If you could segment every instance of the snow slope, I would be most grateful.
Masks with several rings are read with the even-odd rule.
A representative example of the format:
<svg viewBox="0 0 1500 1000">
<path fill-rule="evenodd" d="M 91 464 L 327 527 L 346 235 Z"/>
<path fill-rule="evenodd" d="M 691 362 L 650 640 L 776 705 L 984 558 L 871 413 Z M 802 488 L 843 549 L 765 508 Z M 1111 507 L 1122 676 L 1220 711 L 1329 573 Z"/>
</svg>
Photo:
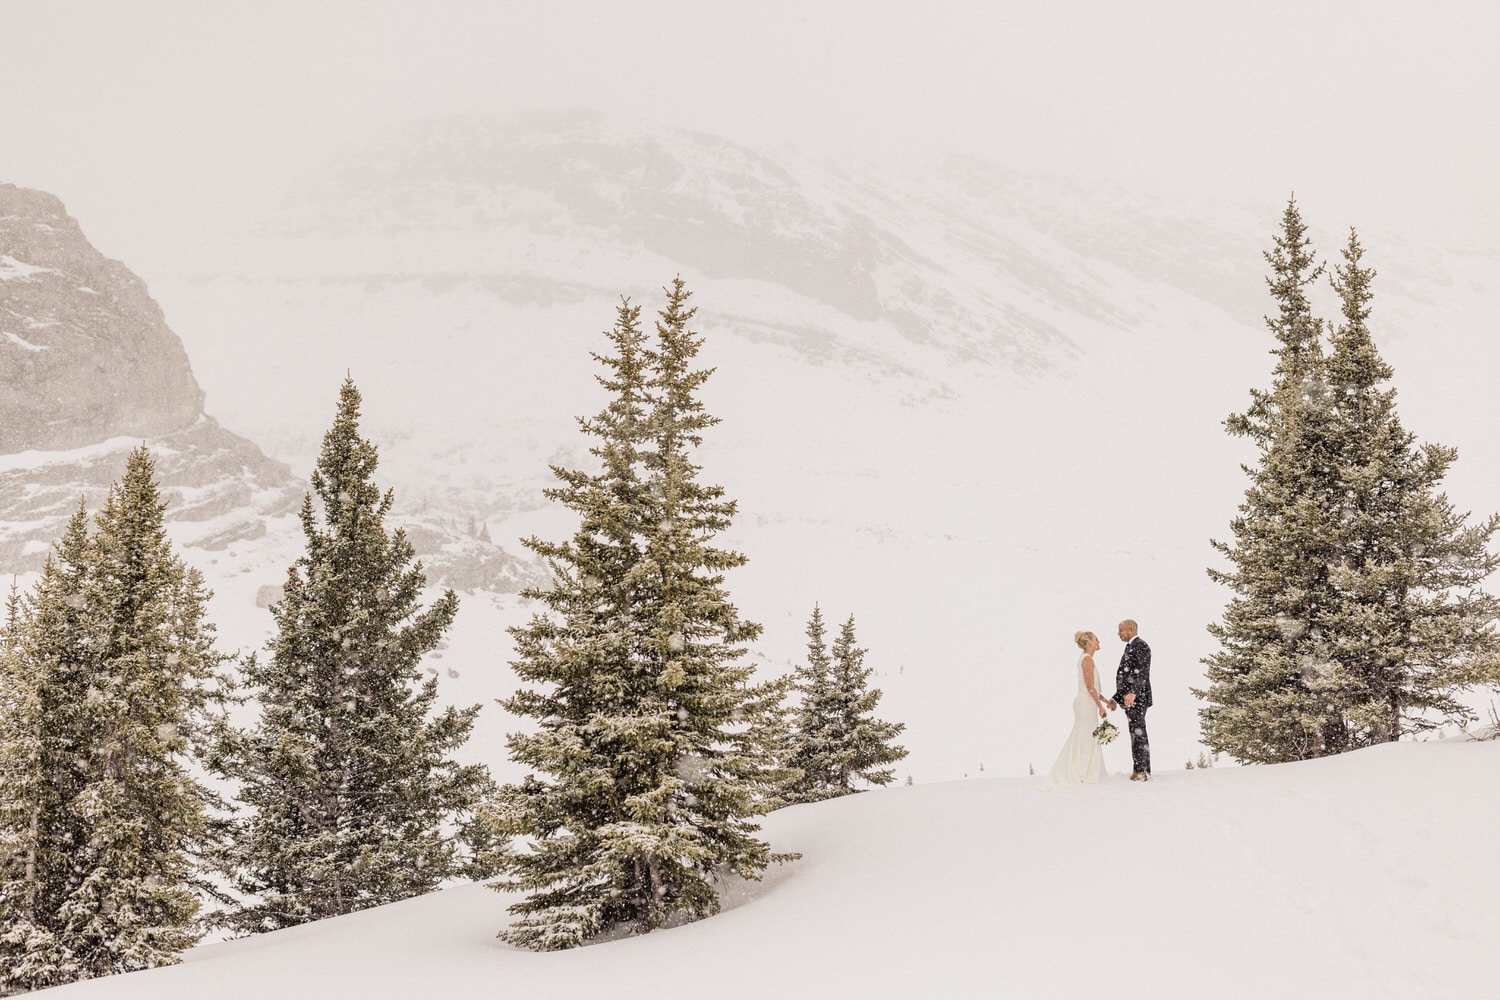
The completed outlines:
<svg viewBox="0 0 1500 1000">
<path fill-rule="evenodd" d="M 587 461 L 575 420 L 603 406 L 592 360 L 622 292 L 652 312 L 676 272 L 693 288 L 709 367 L 705 405 L 724 422 L 707 433 L 701 464 L 741 507 L 727 541 L 751 559 L 726 582 L 746 616 L 767 626 L 753 656 L 772 674 L 787 670 L 805 652 L 804 625 L 815 601 L 833 621 L 854 613 L 884 696 L 882 715 L 908 723 L 906 774 L 921 782 L 1045 768 L 1068 730 L 1075 630 L 1104 634 L 1106 666 L 1117 653 L 1113 624 L 1133 616 L 1157 653 L 1152 735 L 1160 770 L 1198 757 L 1196 703 L 1190 694 L 1227 594 L 1205 577 L 1246 485 L 1238 465 L 1254 455 L 1221 427 L 1271 375 L 1262 258 L 1283 206 L 1151 202 L 1114 187 L 1027 178 L 990 162 L 955 161 L 919 179 L 746 148 L 712 136 L 648 130 L 586 114 L 512 123 L 440 121 L 334 163 L 265 226 L 183 274 L 151 276 L 152 288 L 187 346 L 213 413 L 306 476 L 346 371 L 365 393 L 364 428 L 381 449 L 380 483 L 396 490 L 395 523 L 482 523 L 495 544 L 515 555 L 522 536 L 566 537 L 574 525 L 542 498 L 550 463 Z M 1481 515 L 1500 506 L 1500 439 L 1490 430 L 1487 373 L 1500 363 L 1500 339 L 1484 336 L 1500 255 L 1459 255 L 1366 235 L 1377 279 L 1375 334 L 1397 373 L 1403 418 L 1418 436 L 1460 448 L 1451 496 Z M 511 593 L 468 592 L 439 669 L 446 698 L 485 705 L 469 752 L 508 780 L 521 776 L 505 759 L 503 735 L 518 724 L 492 703 L 514 690 L 506 628 L 530 613 Z M 270 626 L 253 595 L 280 580 L 300 541 L 286 521 L 225 552 L 189 553 L 219 595 L 213 613 L 228 648 L 254 648 Z M 1335 256 L 1346 221 L 1304 204 L 1320 253 Z"/>
<path fill-rule="evenodd" d="M 518 538 L 565 538 L 575 525 L 542 497 L 551 464 L 587 461 L 575 420 L 604 406 L 592 360 L 621 292 L 653 311 L 662 285 L 680 271 L 694 290 L 709 379 L 704 404 L 724 421 L 705 435 L 703 473 L 740 503 L 725 541 L 750 557 L 726 582 L 745 616 L 766 626 L 752 656 L 770 675 L 787 671 L 805 652 L 804 625 L 815 601 L 834 622 L 854 613 L 887 717 L 908 724 L 898 778 L 927 782 L 1045 769 L 1068 731 L 1076 629 L 1104 635 L 1105 674 L 1118 651 L 1113 624 L 1133 616 L 1156 652 L 1151 730 L 1158 771 L 1199 756 L 1196 686 L 1227 594 L 1204 574 L 1241 498 L 1250 449 L 1224 434 L 1221 421 L 1271 378 L 1262 257 L 1283 206 L 1153 202 L 1115 187 L 1024 177 L 992 163 L 959 160 L 914 181 L 873 167 L 829 166 L 704 135 L 654 131 L 585 114 L 512 125 L 450 120 L 344 159 L 259 230 L 194 259 L 191 273 L 145 276 L 190 356 L 212 415 L 306 477 L 348 371 L 364 392 L 364 429 L 381 451 L 377 480 L 397 493 L 392 521 L 412 531 L 429 569 L 465 593 L 447 648 L 427 664 L 450 702 L 485 705 L 466 756 L 515 781 L 503 737 L 520 724 L 493 703 L 515 690 L 507 626 L 526 621 Z M 1395 369 L 1403 421 L 1418 436 L 1460 449 L 1448 486 L 1456 506 L 1482 515 L 1500 507 L 1500 436 L 1493 433 L 1492 372 L 1500 368 L 1500 339 L 1490 335 L 1500 253 L 1461 254 L 1365 232 L 1376 280 L 1374 332 Z M 216 592 L 211 612 L 226 652 L 260 647 L 272 624 L 262 605 L 302 548 L 294 516 L 264 516 L 262 535 L 209 521 L 174 520 L 172 537 Z M 1346 222 L 1311 202 L 1301 205 L 1322 255 L 1335 255 Z M 1473 705 L 1483 713 L 1495 694 L 1474 692 Z"/>
<path fill-rule="evenodd" d="M 1390 745 L 1318 761 L 1264 767 L 1162 772 L 1144 787 L 1117 775 L 1098 785 L 1057 790 L 1041 779 L 985 779 L 896 788 L 775 812 L 764 827 L 774 847 L 804 854 L 760 884 L 730 887 L 727 911 L 706 921 L 561 953 L 533 954 L 497 942 L 508 899 L 470 884 L 363 913 L 248 939 L 199 947 L 179 966 L 64 987 L 47 996 L 125 1000 L 471 997 L 961 998 L 974 997 L 1267 998 L 1482 997 L 1500 990 L 1494 958 L 1500 945 L 1500 858 L 1493 846 L 1500 820 L 1500 742 L 1448 741 Z"/>
</svg>

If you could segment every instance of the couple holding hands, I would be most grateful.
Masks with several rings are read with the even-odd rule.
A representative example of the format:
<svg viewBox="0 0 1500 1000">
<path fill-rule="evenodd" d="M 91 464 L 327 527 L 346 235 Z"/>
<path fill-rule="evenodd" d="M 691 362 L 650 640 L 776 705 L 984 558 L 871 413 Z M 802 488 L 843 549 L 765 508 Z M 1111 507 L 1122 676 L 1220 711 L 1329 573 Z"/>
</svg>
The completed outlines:
<svg viewBox="0 0 1500 1000">
<path fill-rule="evenodd" d="M 1102 755 L 1102 745 L 1116 736 L 1115 727 L 1106 721 L 1108 712 L 1123 708 L 1129 727 L 1133 765 L 1131 781 L 1148 781 L 1150 777 L 1150 757 L 1145 718 L 1146 712 L 1152 704 L 1150 680 L 1151 648 L 1139 637 L 1137 622 L 1127 619 L 1119 624 L 1117 634 L 1125 646 L 1116 675 L 1115 693 L 1107 700 L 1101 696 L 1094 656 L 1101 646 L 1095 633 L 1083 630 L 1075 634 L 1075 642 L 1082 651 L 1077 667 L 1078 689 L 1073 702 L 1074 726 L 1051 772 L 1053 780 L 1062 784 L 1094 783 L 1109 775 Z"/>
</svg>

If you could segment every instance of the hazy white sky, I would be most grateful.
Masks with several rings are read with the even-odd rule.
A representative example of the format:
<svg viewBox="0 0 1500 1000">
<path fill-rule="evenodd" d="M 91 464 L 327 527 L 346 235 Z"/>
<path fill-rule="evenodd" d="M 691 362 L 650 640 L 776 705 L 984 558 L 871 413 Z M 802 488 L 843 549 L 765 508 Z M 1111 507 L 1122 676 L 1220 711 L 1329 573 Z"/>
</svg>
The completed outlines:
<svg viewBox="0 0 1500 1000">
<path fill-rule="evenodd" d="M 175 267 L 199 231 L 256 217 L 268 197 L 331 150 L 422 116 L 580 106 L 653 122 L 675 122 L 753 144 L 791 145 L 812 153 L 907 160 L 952 149 L 983 153 L 1019 167 L 1114 179 L 1124 185 L 1279 202 L 1294 189 L 1314 224 L 1336 229 L 1350 224 L 1500 247 L 1500 197 L 1493 180 L 1500 154 L 1500 6 L 1492 3 L 1144 2 L 729 2 L 569 3 L 225 2 L 0 0 L 0 179 L 59 194 L 101 249 L 138 269 Z"/>
</svg>

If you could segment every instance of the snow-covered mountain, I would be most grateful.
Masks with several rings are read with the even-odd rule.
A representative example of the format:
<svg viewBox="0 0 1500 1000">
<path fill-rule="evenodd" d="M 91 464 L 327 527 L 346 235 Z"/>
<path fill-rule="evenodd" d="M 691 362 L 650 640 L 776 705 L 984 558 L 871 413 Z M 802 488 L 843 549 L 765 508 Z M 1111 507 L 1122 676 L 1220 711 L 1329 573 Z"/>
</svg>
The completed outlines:
<svg viewBox="0 0 1500 1000">
<path fill-rule="evenodd" d="M 301 490 L 286 464 L 267 457 L 253 442 L 226 429 L 204 411 L 204 398 L 181 343 L 142 280 L 120 262 L 107 259 L 94 248 L 59 199 L 47 193 L 0 184 L 0 408 L 0 572 L 36 571 L 80 501 L 97 511 L 110 484 L 122 474 L 129 450 L 144 442 L 153 452 L 173 531 L 179 542 L 205 553 L 217 553 L 275 531 L 284 535 Z M 485 539 L 480 528 L 437 516 L 410 524 L 409 534 L 431 561 L 435 578 L 451 585 L 513 591 L 536 573 Z"/>
<path fill-rule="evenodd" d="M 182 965 L 62 987 L 46 996 L 106 1000 L 260 1000 L 265 997 L 390 999 L 491 997 L 634 998 L 701 994 L 731 1000 L 852 998 L 1113 997 L 1159 1000 L 1491 996 L 1497 991 L 1494 945 L 1500 938 L 1500 858 L 1492 847 L 1500 810 L 1493 792 L 1500 742 L 1446 741 L 1382 746 L 1324 760 L 1256 768 L 1163 772 L 1147 786 L 1116 776 L 1098 785 L 1051 790 L 1042 779 L 1000 778 L 898 788 L 777 811 L 763 829 L 775 849 L 801 852 L 802 860 L 772 869 L 765 882 L 732 885 L 721 914 L 696 923 L 559 953 L 523 952 L 495 940 L 512 899 L 478 885 L 461 886 L 373 910 L 191 951 Z"/>
<path fill-rule="evenodd" d="M 147 437 L 188 428 L 201 416 L 203 398 L 182 347 L 138 277 L 94 249 L 57 198 L 42 192 L 0 183 L 0 383 L 7 389 L 0 399 L 0 455 L 29 449 L 58 450 L 93 444 L 119 434 Z"/>
<path fill-rule="evenodd" d="M 108 487 L 122 473 L 129 450 L 144 441 L 150 444 L 173 519 L 200 549 L 214 551 L 266 532 L 266 518 L 288 512 L 293 498 L 289 470 L 242 437 L 227 431 L 203 411 L 203 398 L 182 345 L 140 279 L 121 263 L 105 258 L 89 242 L 57 198 L 47 193 L 0 183 L 0 465 L 0 571 L 36 570 L 81 499 L 97 510 Z"/>
<path fill-rule="evenodd" d="M 815 601 L 835 620 L 854 613 L 890 717 L 908 723 L 906 774 L 919 781 L 1046 769 L 1069 728 L 1073 631 L 1135 617 L 1157 653 L 1153 743 L 1165 768 L 1197 756 L 1194 685 L 1223 599 L 1203 573 L 1242 493 L 1246 446 L 1225 436 L 1220 421 L 1270 378 L 1261 258 L 1282 206 L 1160 203 L 1093 181 L 1043 180 L 975 159 L 943 161 L 918 178 L 857 164 L 830 165 L 697 133 L 650 129 L 582 113 L 505 121 L 458 119 L 427 123 L 315 169 L 253 233 L 238 233 L 179 273 L 148 276 L 218 420 L 248 435 L 305 481 L 346 372 L 364 392 L 364 429 L 382 450 L 378 481 L 397 490 L 396 520 L 412 531 L 432 578 L 467 591 L 448 647 L 433 667 L 453 701 L 487 703 L 514 688 L 505 629 L 531 611 L 513 593 L 530 572 L 517 539 L 565 534 L 573 525 L 542 498 L 552 464 L 588 461 L 575 419 L 603 405 L 591 358 L 622 294 L 654 310 L 661 286 L 681 272 L 694 292 L 711 378 L 704 402 L 724 423 L 708 432 L 701 463 L 741 506 L 727 541 L 751 558 L 727 583 L 746 616 L 767 626 L 755 655 L 773 673 L 801 657 L 804 625 Z M 1487 302 L 1500 283 L 1500 255 L 1464 255 L 1365 233 L 1377 278 L 1375 332 L 1401 387 L 1403 417 L 1417 434 L 1461 449 L 1451 491 L 1460 508 L 1500 507 L 1500 446 L 1487 428 L 1485 375 L 1500 359 Z M 258 646 L 270 624 L 256 596 L 282 579 L 301 542 L 291 518 L 265 518 L 265 534 L 194 554 L 192 533 L 177 533 L 218 593 L 214 613 L 229 648 Z M 502 735 L 517 723 L 488 704 L 470 751 L 508 778 Z M 1303 204 L 1320 252 L 1334 254 L 1346 223 Z"/>
</svg>

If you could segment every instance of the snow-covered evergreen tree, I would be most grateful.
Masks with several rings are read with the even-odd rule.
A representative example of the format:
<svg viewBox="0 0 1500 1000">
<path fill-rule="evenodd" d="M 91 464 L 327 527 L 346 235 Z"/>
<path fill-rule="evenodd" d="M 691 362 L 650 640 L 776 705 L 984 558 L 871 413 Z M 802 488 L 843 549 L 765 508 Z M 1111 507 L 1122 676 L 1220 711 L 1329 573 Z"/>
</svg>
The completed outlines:
<svg viewBox="0 0 1500 1000">
<path fill-rule="evenodd" d="M 1338 507 L 1325 353 L 1320 338 L 1321 321 L 1313 316 L 1306 289 L 1321 275 L 1294 200 L 1283 213 L 1282 228 L 1266 258 L 1272 269 L 1267 281 L 1278 310 L 1266 320 L 1278 343 L 1271 391 L 1252 390 L 1251 406 L 1225 423 L 1231 434 L 1250 438 L 1261 451 L 1257 466 L 1245 470 L 1252 480 L 1231 527 L 1235 543 L 1212 543 L 1234 565 L 1232 570 L 1209 569 L 1210 577 L 1235 591 L 1220 622 L 1208 627 L 1222 648 L 1205 660 L 1210 687 L 1193 692 L 1208 703 L 1200 712 L 1204 745 L 1244 761 L 1266 762 L 1314 757 L 1341 750 L 1333 706 L 1312 686 L 1329 657 L 1322 627 L 1322 610 L 1331 603 L 1330 566 L 1338 553 L 1328 527 Z"/>
<path fill-rule="evenodd" d="M 47 776 L 40 704 L 45 679 L 34 673 L 29 615 L 14 589 L 7 603 L 6 626 L 0 637 L 0 997 L 56 985 L 79 979 L 76 964 L 51 929 L 48 915 L 56 910 L 55 898 L 44 892 L 44 877 L 63 868 L 65 859 L 54 856 L 63 838 L 47 835 L 59 825 L 61 792 Z M 55 551 L 48 559 L 34 597 L 61 597 L 61 551 Z M 83 538 L 86 530 L 81 512 L 70 524 Z"/>
<path fill-rule="evenodd" d="M 261 708 L 258 722 L 247 730 L 226 732 L 219 766 L 240 784 L 239 799 L 249 808 L 220 864 L 245 902 L 221 918 L 227 926 L 253 933 L 355 911 L 430 891 L 464 864 L 453 827 L 467 820 L 488 788 L 483 767 L 459 765 L 450 755 L 466 741 L 480 707 L 435 709 L 437 680 L 421 676 L 420 659 L 438 645 L 457 612 L 458 599 L 450 590 L 425 610 L 420 607 L 425 578 L 403 530 L 385 526 L 395 497 L 374 485 L 377 450 L 358 433 L 360 395 L 351 380 L 346 380 L 300 512 L 306 550 L 289 569 L 282 597 L 271 609 L 277 628 L 265 659 L 253 658 L 242 669 L 244 684 Z"/>
<path fill-rule="evenodd" d="M 215 800 L 192 776 L 191 759 L 202 748 L 219 685 L 212 627 L 203 617 L 208 597 L 200 576 L 174 556 L 163 526 L 163 508 L 149 454 L 142 447 L 131 454 L 124 477 L 112 488 L 90 534 L 81 507 L 53 552 L 32 595 L 10 609 L 5 644 L 4 751 L 6 780 L 0 803 L 6 849 L 0 867 L 0 988 L 14 992 L 166 964 L 197 940 L 193 860 Z"/>
<path fill-rule="evenodd" d="M 1209 686 L 1193 692 L 1207 703 L 1200 711 L 1204 745 L 1248 763 L 1312 758 L 1386 740 L 1433 722 L 1464 715 L 1452 692 L 1495 675 L 1494 603 L 1478 586 L 1496 565 L 1487 548 L 1496 520 L 1470 528 L 1436 488 L 1454 457 L 1450 448 L 1415 446 L 1396 418 L 1390 368 L 1380 359 L 1368 332 L 1371 272 L 1360 267 L 1362 249 L 1353 237 L 1334 280 L 1345 314 L 1326 351 L 1305 290 L 1320 274 L 1295 203 L 1291 202 L 1271 253 L 1269 286 L 1279 308 L 1267 321 L 1279 344 L 1271 391 L 1252 391 L 1251 406 L 1225 424 L 1232 434 L 1249 437 L 1261 451 L 1228 543 L 1213 543 L 1234 567 L 1209 573 L 1234 592 L 1221 621 L 1209 627 L 1222 648 L 1206 660 Z"/>
<path fill-rule="evenodd" d="M 538 720 L 537 731 L 510 737 L 511 757 L 537 772 L 501 792 L 494 815 L 500 834 L 527 837 L 525 849 L 505 852 L 499 863 L 508 876 L 496 887 L 527 893 L 505 938 L 537 951 L 571 947 L 614 925 L 648 932 L 674 916 L 694 919 L 718 911 L 714 882 L 726 872 L 757 879 L 769 863 L 785 859 L 757 837 L 755 817 L 777 805 L 788 774 L 780 764 L 782 682 L 752 684 L 753 667 L 740 662 L 760 627 L 741 618 L 723 588 L 725 570 L 744 564 L 744 557 L 711 544 L 736 511 L 721 487 L 702 484 L 690 455 L 713 422 L 696 395 L 709 372 L 691 369 L 702 339 L 689 329 L 688 292 L 679 278 L 669 290 L 653 344 L 640 328 L 639 308 L 623 300 L 608 335 L 613 353 L 597 356 L 610 402 L 595 419 L 579 421 L 599 466 L 595 472 L 553 468 L 561 484 L 546 493 L 578 516 L 578 527 L 567 542 L 525 541 L 552 566 L 553 584 L 526 593 L 546 609 L 513 631 L 518 658 L 511 664 L 527 686 L 505 702 L 509 711 Z"/>
<path fill-rule="evenodd" d="M 825 625 L 820 606 L 816 604 L 806 627 L 807 645 L 806 662 L 798 665 L 793 675 L 798 704 L 793 717 L 789 763 L 801 773 L 794 783 L 788 797 L 793 802 L 814 801 L 836 795 L 832 751 L 837 739 L 836 726 L 841 717 L 841 707 L 833 681 L 832 666 L 827 647 Z"/>
<path fill-rule="evenodd" d="M 1328 377 L 1335 424 L 1342 507 L 1337 522 L 1340 557 L 1332 571 L 1333 601 L 1323 614 L 1323 630 L 1328 639 L 1328 663 L 1315 685 L 1335 699 L 1341 710 L 1344 746 L 1360 747 L 1475 718 L 1453 695 L 1474 684 L 1500 684 L 1500 641 L 1494 632 L 1500 602 L 1481 587 L 1500 562 L 1488 549 L 1500 515 L 1471 526 L 1439 489 L 1456 456 L 1455 449 L 1433 444 L 1417 445 L 1396 414 L 1392 369 L 1380 356 L 1369 331 L 1374 271 L 1362 266 L 1363 248 L 1353 230 L 1332 283 L 1341 300 L 1342 321 L 1333 331 Z"/>
<path fill-rule="evenodd" d="M 892 742 L 904 729 L 904 724 L 881 721 L 872 715 L 883 692 L 869 687 L 870 669 L 862 664 L 867 651 L 857 645 L 853 615 L 843 624 L 829 654 L 824 641 L 825 630 L 820 609 L 816 605 L 808 626 L 808 662 L 795 673 L 801 700 L 792 737 L 792 765 L 803 772 L 791 796 L 796 801 L 814 801 L 854 793 L 856 780 L 875 785 L 886 785 L 895 777 L 888 765 L 906 757 L 908 751 Z"/>
</svg>

